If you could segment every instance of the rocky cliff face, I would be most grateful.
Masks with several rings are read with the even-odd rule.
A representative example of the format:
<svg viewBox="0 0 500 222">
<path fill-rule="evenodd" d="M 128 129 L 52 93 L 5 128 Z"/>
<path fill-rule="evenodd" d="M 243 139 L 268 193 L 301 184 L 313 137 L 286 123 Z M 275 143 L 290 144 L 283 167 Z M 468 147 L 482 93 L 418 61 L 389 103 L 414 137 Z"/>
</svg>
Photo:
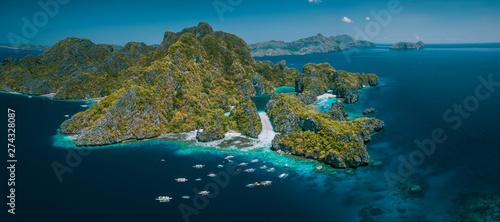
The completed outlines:
<svg viewBox="0 0 500 222">
<path fill-rule="evenodd" d="M 357 101 L 359 97 L 359 92 L 358 90 L 364 87 L 370 86 L 374 86 L 378 85 L 379 81 L 378 76 L 374 75 L 376 74 L 351 73 L 343 71 L 336 71 L 332 77 L 333 80 L 332 87 L 333 92 L 339 97 L 343 98 L 345 103 L 353 103 Z"/>
<path fill-rule="evenodd" d="M 64 122 L 61 126 L 61 133 L 66 134 L 78 134 L 75 144 L 79 146 L 86 146 L 112 144 L 121 142 L 132 139 L 142 139 L 157 136 L 159 132 L 157 131 L 163 120 L 156 106 L 155 101 L 151 100 L 144 100 L 144 94 L 148 94 L 148 91 L 136 85 L 122 93 L 115 102 L 111 96 L 103 103 L 109 103 L 106 107 L 107 110 L 104 114 L 104 110 L 96 111 L 101 113 L 93 113 L 86 115 L 76 115 Z"/>
<path fill-rule="evenodd" d="M 197 140 L 203 142 L 207 142 L 224 138 L 227 131 L 228 125 L 228 118 L 223 114 L 225 113 L 221 110 L 217 110 L 207 115 L 207 120 L 204 124 L 202 129 L 198 131 L 197 132 L 196 136 Z"/>
<path fill-rule="evenodd" d="M 266 111 L 275 129 L 279 134 L 274 138 L 272 148 L 274 150 L 282 150 L 297 155 L 318 160 L 339 168 L 356 167 L 369 164 L 370 159 L 366 149 L 365 142 L 369 141 L 371 134 L 383 128 L 383 121 L 367 118 L 362 118 L 351 121 L 341 121 L 333 120 L 328 114 L 320 113 L 302 103 L 294 94 L 275 94 L 271 99 L 266 106 Z M 342 112 L 341 106 L 337 104 L 336 110 L 342 118 L 347 117 Z"/>
<path fill-rule="evenodd" d="M 348 116 L 347 111 L 346 113 L 343 103 L 340 101 L 335 102 L 337 103 L 333 103 L 331 107 L 331 108 L 325 113 L 329 115 L 331 120 L 338 121 L 348 121 Z"/>
<path fill-rule="evenodd" d="M 124 86 L 122 83 L 131 76 L 125 74 L 121 75 L 119 74 L 122 70 L 144 61 L 152 48 L 142 43 L 128 43 L 125 48 L 119 51 L 115 51 L 113 46 L 104 44 L 95 44 L 89 40 L 71 37 L 62 40 L 46 51 L 38 56 L 28 56 L 18 61 L 14 60 L 6 60 L 2 63 L 0 71 L 0 89 L 6 91 L 15 91 L 32 95 L 39 95 L 51 93 L 56 93 L 55 99 L 67 100 L 74 99 L 82 99 L 106 96 Z"/>
<path fill-rule="evenodd" d="M 270 41 L 253 44 L 249 46 L 254 57 L 289 55 L 301 55 L 315 53 L 326 53 L 336 51 L 346 50 L 350 47 L 372 47 L 376 45 L 374 43 L 362 40 L 357 40 L 347 35 L 343 35 L 328 37 L 318 34 L 318 35 L 300 39 L 292 42 L 276 41 Z"/>
<path fill-rule="evenodd" d="M 353 167 L 365 164 L 369 161 L 364 144 L 369 138 L 370 133 L 384 127 L 379 122 L 369 119 L 359 119 L 352 121 L 331 121 L 336 118 L 346 117 L 339 106 L 336 115 L 317 112 L 305 105 L 314 102 L 317 96 L 331 89 L 348 102 L 355 101 L 349 93 L 339 94 L 351 90 L 353 95 L 364 85 L 378 85 L 378 77 L 373 74 L 350 73 L 336 70 L 328 64 L 307 64 L 301 73 L 295 69 L 287 68 L 284 61 L 275 64 L 254 60 L 246 43 L 235 35 L 213 30 L 208 24 L 202 22 L 198 26 L 185 29 L 179 33 L 166 32 L 161 45 L 156 47 L 134 42 L 127 44 L 117 52 L 111 45 L 97 45 L 86 39 L 69 38 L 61 41 L 39 56 L 29 56 L 19 61 L 8 59 L 0 63 L 0 86 L 2 90 L 19 91 L 32 94 L 56 93 L 57 99 L 77 99 L 106 96 L 103 100 L 69 119 L 61 124 L 61 133 L 75 136 L 75 143 L 79 146 L 92 146 L 118 143 L 129 140 L 139 140 L 164 134 L 197 130 L 198 141 L 210 141 L 223 138 L 227 130 L 234 130 L 251 137 L 257 137 L 263 128 L 255 105 L 249 98 L 274 91 L 275 86 L 294 86 L 299 94 L 275 94 L 265 108 L 275 128 L 281 135 L 274 139 L 273 149 L 279 149 L 327 162 L 338 167 Z M 229 117 L 224 116 L 232 104 L 236 106 Z"/>
<path fill-rule="evenodd" d="M 253 84 L 255 92 L 256 95 L 259 96 L 265 94 L 265 88 L 263 79 L 260 75 L 256 75 L 251 79 L 251 83 Z"/>
<path fill-rule="evenodd" d="M 262 124 L 260 116 L 258 114 L 256 106 L 252 100 L 248 99 L 242 99 L 231 112 L 229 118 L 234 121 L 236 125 L 235 129 L 240 132 L 244 135 L 254 138 L 258 137 L 262 130 Z"/>
<path fill-rule="evenodd" d="M 277 64 L 258 62 L 252 59 L 249 48 L 243 40 L 229 33 L 213 31 L 207 23 L 201 23 L 196 27 L 189 28 L 177 33 L 166 32 L 162 44 L 156 48 L 140 43 L 129 43 L 119 52 L 113 51 L 112 46 L 98 46 L 110 51 L 107 55 L 103 55 L 93 68 L 107 71 L 96 80 L 96 74 L 79 74 L 71 81 L 63 83 L 59 92 L 61 99 L 102 95 L 104 89 L 99 84 L 111 84 L 115 80 L 118 90 L 111 90 L 106 98 L 83 112 L 77 114 L 61 125 L 61 133 L 76 135 L 75 143 L 80 146 L 88 146 L 118 143 L 128 140 L 138 140 L 167 133 L 198 130 L 197 137 L 198 141 L 209 141 L 223 138 L 228 130 L 240 131 L 244 135 L 256 138 L 263 128 L 255 105 L 249 98 L 266 93 L 268 88 L 274 90 L 274 86 L 284 83 L 289 84 L 300 73 L 296 70 L 287 68 L 285 62 Z M 222 114 L 228 111 L 232 104 L 237 104 L 230 119 Z M 82 85 L 81 89 L 75 91 L 74 87 Z M 90 48 L 93 43 L 84 41 Z M 111 76 L 115 71 L 116 77 Z M 281 78 L 273 78 L 275 75 Z"/>
<path fill-rule="evenodd" d="M 332 89 L 333 93 L 338 97 L 343 98 L 345 103 L 352 103 L 356 102 L 359 96 L 358 90 L 364 87 L 378 85 L 379 81 L 378 77 L 374 74 L 352 73 L 344 71 L 337 71 L 332 66 L 327 63 L 322 64 L 306 64 L 303 69 L 303 73 L 295 78 L 295 90 L 301 93 L 299 97 L 303 103 L 310 104 L 316 101 L 316 97 L 327 92 L 327 89 Z"/>
<path fill-rule="evenodd" d="M 390 49 L 399 50 L 417 49 L 420 49 L 425 47 L 425 44 L 421 41 L 419 41 L 415 43 L 409 42 L 400 42 L 396 43 L 390 47 Z"/>
</svg>

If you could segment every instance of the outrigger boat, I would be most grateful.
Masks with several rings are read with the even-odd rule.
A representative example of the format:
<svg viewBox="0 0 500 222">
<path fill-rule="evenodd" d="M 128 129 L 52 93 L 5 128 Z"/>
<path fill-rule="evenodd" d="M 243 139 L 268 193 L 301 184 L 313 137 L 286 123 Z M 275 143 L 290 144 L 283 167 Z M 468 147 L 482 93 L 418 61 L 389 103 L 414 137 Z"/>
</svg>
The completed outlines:
<svg viewBox="0 0 500 222">
<path fill-rule="evenodd" d="M 174 179 L 178 182 L 186 182 L 189 180 L 185 178 L 176 178 L 178 179 Z"/>
<path fill-rule="evenodd" d="M 164 196 L 158 196 L 155 200 L 159 201 L 160 203 L 167 202 L 171 202 L 169 201 L 173 199 L 172 197 Z"/>
<path fill-rule="evenodd" d="M 231 155 L 224 158 L 227 160 L 229 160 L 235 157 Z"/>
<path fill-rule="evenodd" d="M 247 166 L 249 164 L 247 163 L 241 163 L 237 165 L 241 166 Z"/>
<path fill-rule="evenodd" d="M 219 168 L 223 168 L 225 166 L 221 164 L 220 164 L 216 167 Z"/>
<path fill-rule="evenodd" d="M 210 194 L 210 192 L 208 191 L 201 191 L 197 194 L 205 196 Z"/>
<path fill-rule="evenodd" d="M 255 159 L 251 161 L 252 163 L 256 163 L 260 160 L 257 159 Z"/>
<path fill-rule="evenodd" d="M 252 168 L 244 170 L 246 172 L 250 173 L 255 171 L 255 169 Z"/>
<path fill-rule="evenodd" d="M 217 175 L 213 173 L 211 173 L 207 175 L 210 177 L 215 177 Z"/>
<path fill-rule="evenodd" d="M 197 179 L 194 180 L 196 181 L 201 181 L 202 179 L 201 178 L 197 178 Z"/>
<path fill-rule="evenodd" d="M 198 164 L 196 165 L 194 165 L 193 168 L 200 169 L 204 167 L 206 165 Z"/>
<path fill-rule="evenodd" d="M 278 176 L 280 178 L 284 178 L 288 177 L 288 174 L 284 173 Z"/>
<path fill-rule="evenodd" d="M 275 170 L 275 168 L 271 168 L 266 171 L 268 172 L 274 172 Z"/>
<path fill-rule="evenodd" d="M 183 199 L 190 199 L 190 196 L 182 196 Z"/>
<path fill-rule="evenodd" d="M 268 168 L 266 167 L 268 166 L 264 165 L 260 167 L 260 169 L 264 169 L 263 170 Z"/>
<path fill-rule="evenodd" d="M 267 186 L 272 185 L 272 181 L 262 181 L 260 184 L 260 185 Z"/>
</svg>

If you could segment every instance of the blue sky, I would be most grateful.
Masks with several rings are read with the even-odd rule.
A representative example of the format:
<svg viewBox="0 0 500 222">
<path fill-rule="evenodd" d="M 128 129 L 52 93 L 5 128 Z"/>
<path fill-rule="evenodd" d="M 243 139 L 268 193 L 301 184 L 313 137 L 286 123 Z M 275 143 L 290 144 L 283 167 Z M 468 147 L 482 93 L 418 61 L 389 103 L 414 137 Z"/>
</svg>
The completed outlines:
<svg viewBox="0 0 500 222">
<path fill-rule="evenodd" d="M 281 40 L 290 41 L 320 33 L 326 36 L 342 34 L 360 36 L 377 43 L 393 43 L 399 41 L 414 41 L 421 40 L 427 43 L 459 43 L 482 42 L 500 42 L 500 0 L 485 1 L 439 0 L 435 1 L 413 0 L 344 0 L 340 1 L 334 0 L 205 0 L 156 1 L 146 0 L 139 1 L 123 0 L 104 1 L 88 0 L 41 0 L 42 3 L 57 3 L 59 10 L 51 15 L 47 14 L 35 0 L 18 0 L 16 1 L 4 1 L 0 10 L 0 43 L 9 43 L 11 38 L 21 39 L 30 43 L 51 45 L 64 38 L 73 36 L 91 39 L 94 43 L 105 43 L 124 44 L 130 41 L 137 41 L 149 44 L 160 43 L 165 31 L 179 31 L 183 28 L 197 25 L 201 20 L 210 23 L 215 29 L 236 34 L 249 43 L 271 40 Z M 392 1 L 399 2 L 398 13 L 392 12 L 387 4 Z M 373 14 L 390 14 L 390 19 L 378 20 Z M 25 21 L 31 24 L 36 30 L 29 29 Z M 48 8 L 54 11 L 53 4 Z"/>
</svg>

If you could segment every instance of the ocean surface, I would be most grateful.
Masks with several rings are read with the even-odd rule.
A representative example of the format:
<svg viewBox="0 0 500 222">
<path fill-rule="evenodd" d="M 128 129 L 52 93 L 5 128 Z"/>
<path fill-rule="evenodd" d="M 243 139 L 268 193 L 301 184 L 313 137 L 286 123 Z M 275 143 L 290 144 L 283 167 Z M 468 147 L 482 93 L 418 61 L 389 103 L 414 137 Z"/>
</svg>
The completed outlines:
<svg viewBox="0 0 500 222">
<path fill-rule="evenodd" d="M 258 58 L 275 62 L 286 60 L 288 66 L 301 70 L 304 64 L 328 62 L 338 70 L 378 74 L 381 81 L 379 86 L 362 89 L 359 101 L 345 106 L 352 118 L 360 117 L 364 109 L 372 107 L 377 111 L 369 116 L 385 120 L 385 128 L 373 136 L 367 147 L 372 160 L 370 166 L 349 170 L 328 169 L 318 172 L 313 169 L 320 164 L 313 161 L 280 156 L 269 150 L 269 138 L 264 136 L 258 140 L 246 140 L 236 137 L 218 144 L 234 147 L 242 143 L 257 144 L 261 148 L 249 149 L 203 147 L 193 142 L 148 141 L 83 150 L 72 149 L 69 139 L 58 134 L 59 125 L 70 116 L 88 108 L 89 102 L 66 102 L 37 97 L 0 93 L 0 106 L 4 114 L 2 122 L 7 125 L 7 108 L 16 109 L 16 215 L 7 215 L 5 203 L 1 221 L 253 221 L 455 221 L 463 205 L 471 198 L 500 191 L 500 151 L 500 87 L 484 88 L 479 91 L 489 97 L 474 101 L 476 89 L 481 83 L 480 78 L 500 82 L 500 44 L 429 45 L 423 50 L 401 51 L 388 50 L 389 44 L 373 48 L 323 54 Z M 436 144 L 433 154 L 421 156 L 414 155 L 419 148 L 414 141 L 430 139 L 437 128 L 446 135 L 446 141 Z M 459 126 L 452 128 L 458 120 L 454 111 L 449 116 L 454 122 L 442 117 L 455 106 L 464 104 L 464 99 L 467 104 Z M 65 172 L 59 180 L 52 166 L 58 163 L 67 166 L 71 172 Z M 411 162 L 419 164 L 402 173 L 398 171 L 411 155 Z M 246 184 L 268 180 L 273 181 L 271 186 L 257 186 L 247 189 Z M 261 112 L 269 96 L 254 99 Z M 170 203 L 158 203 L 155 198 L 161 195 L 173 197 Z M 410 185 L 419 185 L 423 191 L 412 193 L 407 191 Z M 209 196 L 202 197 L 195 194 L 205 188 L 212 192 Z M 3 160 L 2 181 L 8 178 L 4 154 Z M 385 175 L 398 175 L 402 178 L 396 182 L 387 180 Z M 235 155 L 233 166 L 223 158 L 228 155 Z M 0 186 L 4 195 L 9 195 L 6 181 Z M 247 162 L 249 166 L 233 169 L 236 163 Z M 177 183 L 174 179 L 181 177 L 189 178 L 186 183 Z M 264 165 L 275 168 L 274 173 L 260 168 Z M 206 175 L 212 172 L 222 176 L 213 179 Z M 192 140 L 192 134 L 185 134 L 181 139 Z M 254 167 L 255 172 L 247 173 L 242 170 Z M 192 168 L 196 164 L 206 165 L 201 169 Z M 277 178 L 282 173 L 288 173 L 288 178 Z M 286 93 L 291 88 L 279 88 Z M 192 199 L 182 199 L 187 194 Z"/>
</svg>

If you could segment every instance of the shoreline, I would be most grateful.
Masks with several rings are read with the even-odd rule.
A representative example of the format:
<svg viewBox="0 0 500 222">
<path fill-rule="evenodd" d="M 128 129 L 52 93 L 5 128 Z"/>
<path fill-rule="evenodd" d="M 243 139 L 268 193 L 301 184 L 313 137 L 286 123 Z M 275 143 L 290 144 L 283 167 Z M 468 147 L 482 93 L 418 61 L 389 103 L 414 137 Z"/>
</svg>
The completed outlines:
<svg viewBox="0 0 500 222">
<path fill-rule="evenodd" d="M 8 91 L 0 90 L 0 93 L 18 95 L 28 97 L 44 98 L 49 99 L 53 101 L 73 102 L 89 102 L 94 103 L 94 104 L 99 102 L 103 99 L 106 97 L 91 98 L 89 99 L 71 100 L 64 100 L 54 99 L 54 97 L 56 94 L 57 93 L 52 93 L 40 95 L 34 95 L 26 94 L 14 91 Z"/>
</svg>

